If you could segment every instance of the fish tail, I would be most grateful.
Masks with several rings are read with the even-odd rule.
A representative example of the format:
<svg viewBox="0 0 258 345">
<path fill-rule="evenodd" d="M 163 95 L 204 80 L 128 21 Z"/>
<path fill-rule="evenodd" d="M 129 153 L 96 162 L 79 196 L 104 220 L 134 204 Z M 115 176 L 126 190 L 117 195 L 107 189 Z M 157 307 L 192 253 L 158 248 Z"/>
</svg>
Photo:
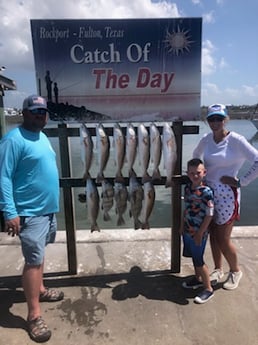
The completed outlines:
<svg viewBox="0 0 258 345">
<path fill-rule="evenodd" d="M 120 215 L 117 221 L 117 226 L 120 226 L 125 224 L 124 218 L 121 216 Z"/>
<path fill-rule="evenodd" d="M 135 170 L 132 168 L 129 170 L 129 177 L 137 177 Z"/>
<path fill-rule="evenodd" d="M 137 230 L 141 228 L 142 228 L 142 224 L 139 219 L 136 219 L 134 223 L 134 229 Z"/>
<path fill-rule="evenodd" d="M 171 180 L 167 178 L 165 184 L 165 188 L 168 188 L 172 186 L 172 181 Z"/>
<path fill-rule="evenodd" d="M 124 183 L 124 178 L 121 172 L 119 173 L 117 173 L 115 177 L 114 181 L 118 183 Z"/>
<path fill-rule="evenodd" d="M 147 173 L 145 173 L 142 177 L 142 182 L 143 184 L 147 182 L 151 181 L 151 176 Z"/>
<path fill-rule="evenodd" d="M 96 178 L 96 183 L 102 183 L 100 182 L 104 181 L 105 178 L 103 172 L 99 172 Z"/>
<path fill-rule="evenodd" d="M 86 171 L 83 176 L 82 178 L 85 182 L 88 178 L 91 178 L 91 176 L 89 172 L 90 171 Z"/>
<path fill-rule="evenodd" d="M 161 180 L 161 174 L 159 168 L 158 168 L 154 170 L 152 175 L 152 179 L 153 181 L 156 180 Z"/>
<path fill-rule="evenodd" d="M 96 224 L 92 224 L 91 227 L 91 233 L 95 231 L 101 232 L 100 231 L 100 229 L 97 223 Z"/>
<path fill-rule="evenodd" d="M 150 229 L 149 222 L 147 221 L 143 223 L 141 223 L 141 229 L 145 230 L 149 230 Z"/>
<path fill-rule="evenodd" d="M 104 221 L 110 221 L 111 219 L 111 218 L 108 212 L 105 212 L 103 217 Z"/>
</svg>

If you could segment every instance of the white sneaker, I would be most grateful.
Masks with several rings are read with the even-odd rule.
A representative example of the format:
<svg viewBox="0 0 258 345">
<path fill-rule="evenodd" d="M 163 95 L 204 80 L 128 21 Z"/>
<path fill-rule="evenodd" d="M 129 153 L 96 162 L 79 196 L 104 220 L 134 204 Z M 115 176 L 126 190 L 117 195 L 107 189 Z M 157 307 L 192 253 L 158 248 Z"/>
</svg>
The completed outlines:
<svg viewBox="0 0 258 345">
<path fill-rule="evenodd" d="M 219 280 L 223 278 L 224 274 L 222 270 L 220 269 L 216 269 L 210 274 L 210 278 L 211 284 L 212 286 L 216 285 L 219 281 Z"/>
<path fill-rule="evenodd" d="M 229 272 L 226 282 L 223 284 L 223 288 L 228 290 L 232 290 L 237 288 L 242 277 L 243 273 L 240 271 L 236 272 Z"/>
</svg>

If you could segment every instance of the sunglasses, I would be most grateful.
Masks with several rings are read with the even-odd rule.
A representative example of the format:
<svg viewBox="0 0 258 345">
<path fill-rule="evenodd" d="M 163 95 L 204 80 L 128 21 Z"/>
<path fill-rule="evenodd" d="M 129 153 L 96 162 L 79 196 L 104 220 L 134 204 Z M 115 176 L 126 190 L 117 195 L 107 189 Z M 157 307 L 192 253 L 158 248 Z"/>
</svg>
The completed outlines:
<svg viewBox="0 0 258 345">
<path fill-rule="evenodd" d="M 213 116 L 207 119 L 208 122 L 221 122 L 225 119 L 224 118 L 223 116 L 214 116 L 213 118 Z"/>
<path fill-rule="evenodd" d="M 29 111 L 31 112 L 31 113 L 35 115 L 35 114 L 46 115 L 47 111 L 48 110 L 42 109 L 34 109 Z"/>
</svg>

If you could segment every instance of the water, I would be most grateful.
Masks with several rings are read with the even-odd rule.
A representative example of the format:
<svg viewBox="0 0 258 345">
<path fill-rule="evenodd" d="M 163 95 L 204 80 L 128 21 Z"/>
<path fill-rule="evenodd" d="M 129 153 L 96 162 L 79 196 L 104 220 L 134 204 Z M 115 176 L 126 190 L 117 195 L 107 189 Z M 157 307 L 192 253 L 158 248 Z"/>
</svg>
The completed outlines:
<svg viewBox="0 0 258 345">
<path fill-rule="evenodd" d="M 171 201 L 171 189 L 163 186 L 155 186 L 156 196 L 154 208 L 150 217 L 150 225 L 152 228 L 171 227 L 172 212 Z M 258 179 L 249 184 L 249 186 L 242 188 L 241 219 L 237 224 L 243 226 L 252 226 L 258 223 L 257 215 L 258 195 Z M 209 132 L 209 127 L 205 122 L 185 122 L 184 125 L 198 125 L 200 133 L 197 135 L 183 135 L 183 156 L 182 171 L 186 171 L 186 162 L 191 158 L 193 149 L 196 145 L 203 134 Z M 258 149 L 258 133 L 252 123 L 247 120 L 231 120 L 227 126 L 229 130 L 232 130 L 244 135 L 251 144 Z M 76 229 L 89 229 L 90 225 L 88 220 L 86 204 L 78 202 L 78 195 L 85 192 L 85 188 L 73 188 L 74 204 Z M 80 141 L 79 136 L 75 138 L 70 138 L 71 150 L 71 173 L 73 178 L 81 178 L 83 174 L 83 166 L 81 160 Z M 101 229 L 118 229 L 116 224 L 117 220 L 117 215 L 115 211 L 115 202 L 113 207 L 110 211 L 111 221 L 104 222 L 101 208 L 98 217 L 98 223 Z M 111 148 L 110 157 L 105 172 L 105 176 L 109 177 L 113 177 L 115 172 L 114 161 L 114 157 L 111 136 Z M 65 228 L 63 213 L 63 200 L 61 191 L 60 212 L 57 216 L 59 230 L 64 230 Z M 129 202 L 124 216 L 125 225 L 118 228 L 133 228 L 133 220 L 129 216 Z M 60 156 L 58 138 L 50 138 L 53 146 L 57 154 L 57 159 L 58 165 L 60 168 Z M 91 171 L 91 176 L 96 177 L 98 169 L 97 162 L 97 153 L 95 147 L 94 154 L 94 159 Z M 128 176 L 127 171 L 127 163 L 125 163 L 123 170 L 124 176 Z M 162 175 L 165 176 L 165 172 L 163 168 L 163 162 L 161 161 L 160 167 Z M 140 167 L 136 158 L 136 172 L 140 173 Z M 248 163 L 242 167 L 239 177 L 247 167 Z M 70 125 L 79 127 L 79 124 L 72 124 Z M 101 195 L 101 187 L 98 187 L 99 192 Z M 11 126 L 7 126 L 8 131 Z M 152 167 L 150 164 L 150 172 Z"/>
</svg>

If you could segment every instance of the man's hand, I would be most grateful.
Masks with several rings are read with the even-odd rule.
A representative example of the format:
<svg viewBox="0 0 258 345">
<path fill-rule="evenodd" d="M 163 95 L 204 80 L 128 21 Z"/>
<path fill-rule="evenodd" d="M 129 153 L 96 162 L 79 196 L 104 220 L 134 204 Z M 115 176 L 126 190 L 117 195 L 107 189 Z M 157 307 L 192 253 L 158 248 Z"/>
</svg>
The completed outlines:
<svg viewBox="0 0 258 345">
<path fill-rule="evenodd" d="M 12 235 L 12 237 L 17 236 L 19 235 L 20 227 L 20 218 L 18 215 L 18 217 L 11 219 L 5 220 L 5 232 L 8 232 L 8 235 Z"/>
</svg>

